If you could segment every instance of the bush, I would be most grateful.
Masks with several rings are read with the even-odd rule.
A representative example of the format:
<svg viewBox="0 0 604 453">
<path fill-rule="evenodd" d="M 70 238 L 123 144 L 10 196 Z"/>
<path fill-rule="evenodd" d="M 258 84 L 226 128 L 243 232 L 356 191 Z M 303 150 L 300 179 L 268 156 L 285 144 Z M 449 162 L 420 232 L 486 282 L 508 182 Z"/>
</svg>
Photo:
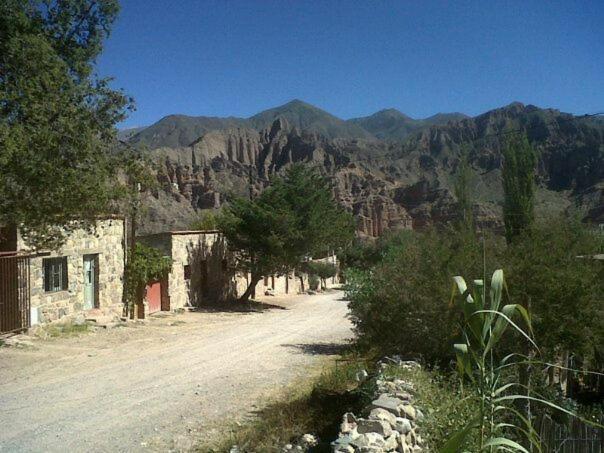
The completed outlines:
<svg viewBox="0 0 604 453">
<path fill-rule="evenodd" d="M 306 263 L 306 269 L 308 273 L 312 276 L 319 277 L 322 288 L 326 288 L 326 279 L 333 277 L 337 274 L 337 269 L 332 263 L 316 261 L 312 262 L 313 261 Z"/>
<path fill-rule="evenodd" d="M 315 291 L 319 288 L 320 282 L 319 278 L 317 275 L 313 274 L 309 274 L 308 280 L 309 284 L 309 289 Z"/>
<path fill-rule="evenodd" d="M 163 256 L 159 250 L 152 248 L 137 242 L 134 254 L 129 259 L 125 271 L 125 295 L 127 303 L 130 309 L 135 305 L 142 303 L 144 296 L 145 287 L 150 281 L 162 279 L 170 271 L 172 264 L 172 260 L 168 257 Z"/>
<path fill-rule="evenodd" d="M 481 275 L 483 271 L 482 254 L 482 245 L 473 235 L 452 230 L 439 231 L 431 230 L 422 233 L 410 231 L 401 232 L 391 238 L 381 262 L 369 270 L 347 270 L 346 275 L 347 282 L 346 289 L 353 322 L 357 331 L 360 345 L 369 348 L 375 347 L 383 353 L 398 353 L 413 358 L 421 357 L 429 363 L 447 363 L 452 357 L 452 342 L 458 331 L 456 319 L 447 304 L 450 298 L 450 277 L 465 272 L 472 276 Z M 501 241 L 489 238 L 486 243 L 488 249 L 499 247 Z M 489 263 L 488 268 L 496 265 Z"/>
</svg>

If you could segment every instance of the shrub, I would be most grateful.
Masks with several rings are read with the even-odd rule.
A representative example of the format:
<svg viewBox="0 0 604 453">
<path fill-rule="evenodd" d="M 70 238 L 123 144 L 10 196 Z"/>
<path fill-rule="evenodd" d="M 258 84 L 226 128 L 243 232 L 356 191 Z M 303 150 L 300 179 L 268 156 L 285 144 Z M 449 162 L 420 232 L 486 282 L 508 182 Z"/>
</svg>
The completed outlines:
<svg viewBox="0 0 604 453">
<path fill-rule="evenodd" d="M 130 309 L 135 305 L 142 303 L 144 296 L 145 286 L 151 281 L 161 279 L 170 271 L 172 264 L 171 259 L 162 255 L 160 251 L 137 242 L 134 253 L 128 261 L 125 271 L 125 296 L 127 304 Z"/>
<path fill-rule="evenodd" d="M 333 277 L 337 274 L 337 270 L 335 266 L 331 263 L 317 261 L 313 262 L 311 261 L 306 264 L 306 268 L 308 273 L 312 276 L 313 275 L 319 277 L 322 288 L 326 288 L 326 279 Z"/>
<path fill-rule="evenodd" d="M 479 275 L 483 272 L 482 257 L 483 253 L 481 244 L 473 235 L 452 230 L 439 231 L 431 230 L 422 233 L 407 231 L 392 237 L 381 262 L 368 270 L 347 270 L 346 275 L 347 282 L 346 289 L 353 322 L 357 331 L 360 345 L 369 348 L 376 347 L 383 353 L 395 352 L 413 358 L 421 357 L 429 363 L 447 363 L 452 358 L 451 347 L 457 328 L 452 311 L 448 310 L 446 302 L 450 295 L 448 290 L 450 277 L 467 270 Z M 488 239 L 487 248 L 498 247 L 500 241 Z"/>
<path fill-rule="evenodd" d="M 318 276 L 314 274 L 309 274 L 308 283 L 309 281 L 309 288 L 314 291 L 318 289 L 320 284 L 320 281 Z"/>
</svg>

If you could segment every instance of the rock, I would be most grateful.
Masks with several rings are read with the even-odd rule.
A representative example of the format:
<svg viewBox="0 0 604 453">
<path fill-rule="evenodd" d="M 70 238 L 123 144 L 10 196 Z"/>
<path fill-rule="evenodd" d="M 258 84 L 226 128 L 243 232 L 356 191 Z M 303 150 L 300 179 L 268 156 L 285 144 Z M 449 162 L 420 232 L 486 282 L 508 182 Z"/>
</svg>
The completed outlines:
<svg viewBox="0 0 604 453">
<path fill-rule="evenodd" d="M 416 411 L 414 407 L 409 404 L 404 404 L 406 405 L 401 405 L 399 408 L 401 412 L 401 415 L 411 420 L 415 420 L 416 418 Z"/>
<path fill-rule="evenodd" d="M 415 388 L 413 384 L 409 382 L 399 379 L 397 379 L 393 381 L 393 383 L 399 391 L 407 391 L 405 392 L 415 393 Z"/>
<path fill-rule="evenodd" d="M 356 429 L 357 425 L 357 420 L 353 413 L 345 413 L 342 418 L 342 422 L 340 426 L 340 433 L 346 434 Z"/>
<path fill-rule="evenodd" d="M 376 408 L 370 411 L 369 419 L 380 420 L 387 422 L 390 426 L 394 428 L 396 424 L 396 416 L 390 412 L 384 409 L 380 408 Z"/>
<path fill-rule="evenodd" d="M 389 422 L 382 420 L 363 419 L 359 419 L 358 422 L 357 430 L 360 435 L 371 433 L 377 433 L 384 437 L 389 437 L 392 433 L 392 428 Z"/>
<path fill-rule="evenodd" d="M 351 444 L 354 439 L 358 437 L 358 434 L 354 437 L 349 434 L 344 435 L 340 435 L 335 441 L 331 443 L 332 448 L 334 451 L 343 451 L 341 452 L 350 451 L 355 451 Z"/>
<path fill-rule="evenodd" d="M 401 414 L 399 407 L 403 405 L 403 401 L 397 398 L 392 397 L 385 394 L 381 394 L 378 398 L 371 403 L 371 409 L 377 408 L 381 408 L 386 410 L 390 412 L 396 416 L 400 416 Z"/>
<path fill-rule="evenodd" d="M 382 448 L 385 442 L 383 436 L 377 433 L 370 432 L 363 434 L 359 435 L 356 439 L 352 440 L 351 445 L 359 449 L 368 448 Z"/>
<path fill-rule="evenodd" d="M 86 318 L 83 313 L 79 313 L 74 317 L 72 322 L 74 326 L 81 326 L 86 324 Z"/>
<path fill-rule="evenodd" d="M 399 434 L 395 431 L 392 435 L 385 439 L 384 445 L 383 447 L 384 451 L 390 452 L 392 451 L 396 451 L 397 448 L 399 444 Z"/>
<path fill-rule="evenodd" d="M 368 375 L 367 371 L 363 369 L 363 370 L 360 371 L 356 373 L 356 378 L 357 382 L 361 382 L 365 381 L 368 377 Z"/>
<path fill-rule="evenodd" d="M 419 409 L 416 409 L 416 419 L 417 421 L 421 421 L 424 417 L 424 416 L 423 412 Z"/>
<path fill-rule="evenodd" d="M 307 449 L 316 446 L 318 443 L 318 441 L 314 435 L 310 434 L 304 434 L 300 439 L 298 443 L 302 447 Z"/>
<path fill-rule="evenodd" d="M 405 435 L 410 432 L 412 428 L 411 423 L 408 419 L 400 417 L 397 417 L 395 422 L 394 429 L 398 432 L 404 435 Z"/>
</svg>

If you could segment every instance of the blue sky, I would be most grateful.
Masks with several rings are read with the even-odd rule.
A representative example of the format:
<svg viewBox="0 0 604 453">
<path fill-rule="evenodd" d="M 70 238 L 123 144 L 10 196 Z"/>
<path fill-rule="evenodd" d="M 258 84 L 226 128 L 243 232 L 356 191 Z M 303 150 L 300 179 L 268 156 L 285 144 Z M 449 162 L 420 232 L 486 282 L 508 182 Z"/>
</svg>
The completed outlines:
<svg viewBox="0 0 604 453">
<path fill-rule="evenodd" d="M 98 62 L 99 75 L 115 77 L 114 86 L 135 97 L 137 109 L 121 127 L 148 125 L 171 113 L 198 115 L 245 117 L 298 97 L 345 119 L 392 107 L 418 119 L 440 112 L 458 111 L 473 115 L 516 101 L 579 114 L 604 111 L 604 0 L 525 1 L 443 1 L 422 1 L 240 0 L 121 0 L 122 12 Z"/>
</svg>

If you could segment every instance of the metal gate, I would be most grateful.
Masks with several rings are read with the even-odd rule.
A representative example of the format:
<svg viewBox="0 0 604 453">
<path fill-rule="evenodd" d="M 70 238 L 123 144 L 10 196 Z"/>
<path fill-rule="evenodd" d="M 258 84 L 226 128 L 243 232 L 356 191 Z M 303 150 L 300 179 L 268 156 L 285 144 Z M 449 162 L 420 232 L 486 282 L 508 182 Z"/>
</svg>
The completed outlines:
<svg viewBox="0 0 604 453">
<path fill-rule="evenodd" d="M 0 253 L 0 333 L 4 333 L 24 330 L 30 327 L 30 300 L 29 275 L 30 269 L 28 256 L 3 256 Z"/>
</svg>

